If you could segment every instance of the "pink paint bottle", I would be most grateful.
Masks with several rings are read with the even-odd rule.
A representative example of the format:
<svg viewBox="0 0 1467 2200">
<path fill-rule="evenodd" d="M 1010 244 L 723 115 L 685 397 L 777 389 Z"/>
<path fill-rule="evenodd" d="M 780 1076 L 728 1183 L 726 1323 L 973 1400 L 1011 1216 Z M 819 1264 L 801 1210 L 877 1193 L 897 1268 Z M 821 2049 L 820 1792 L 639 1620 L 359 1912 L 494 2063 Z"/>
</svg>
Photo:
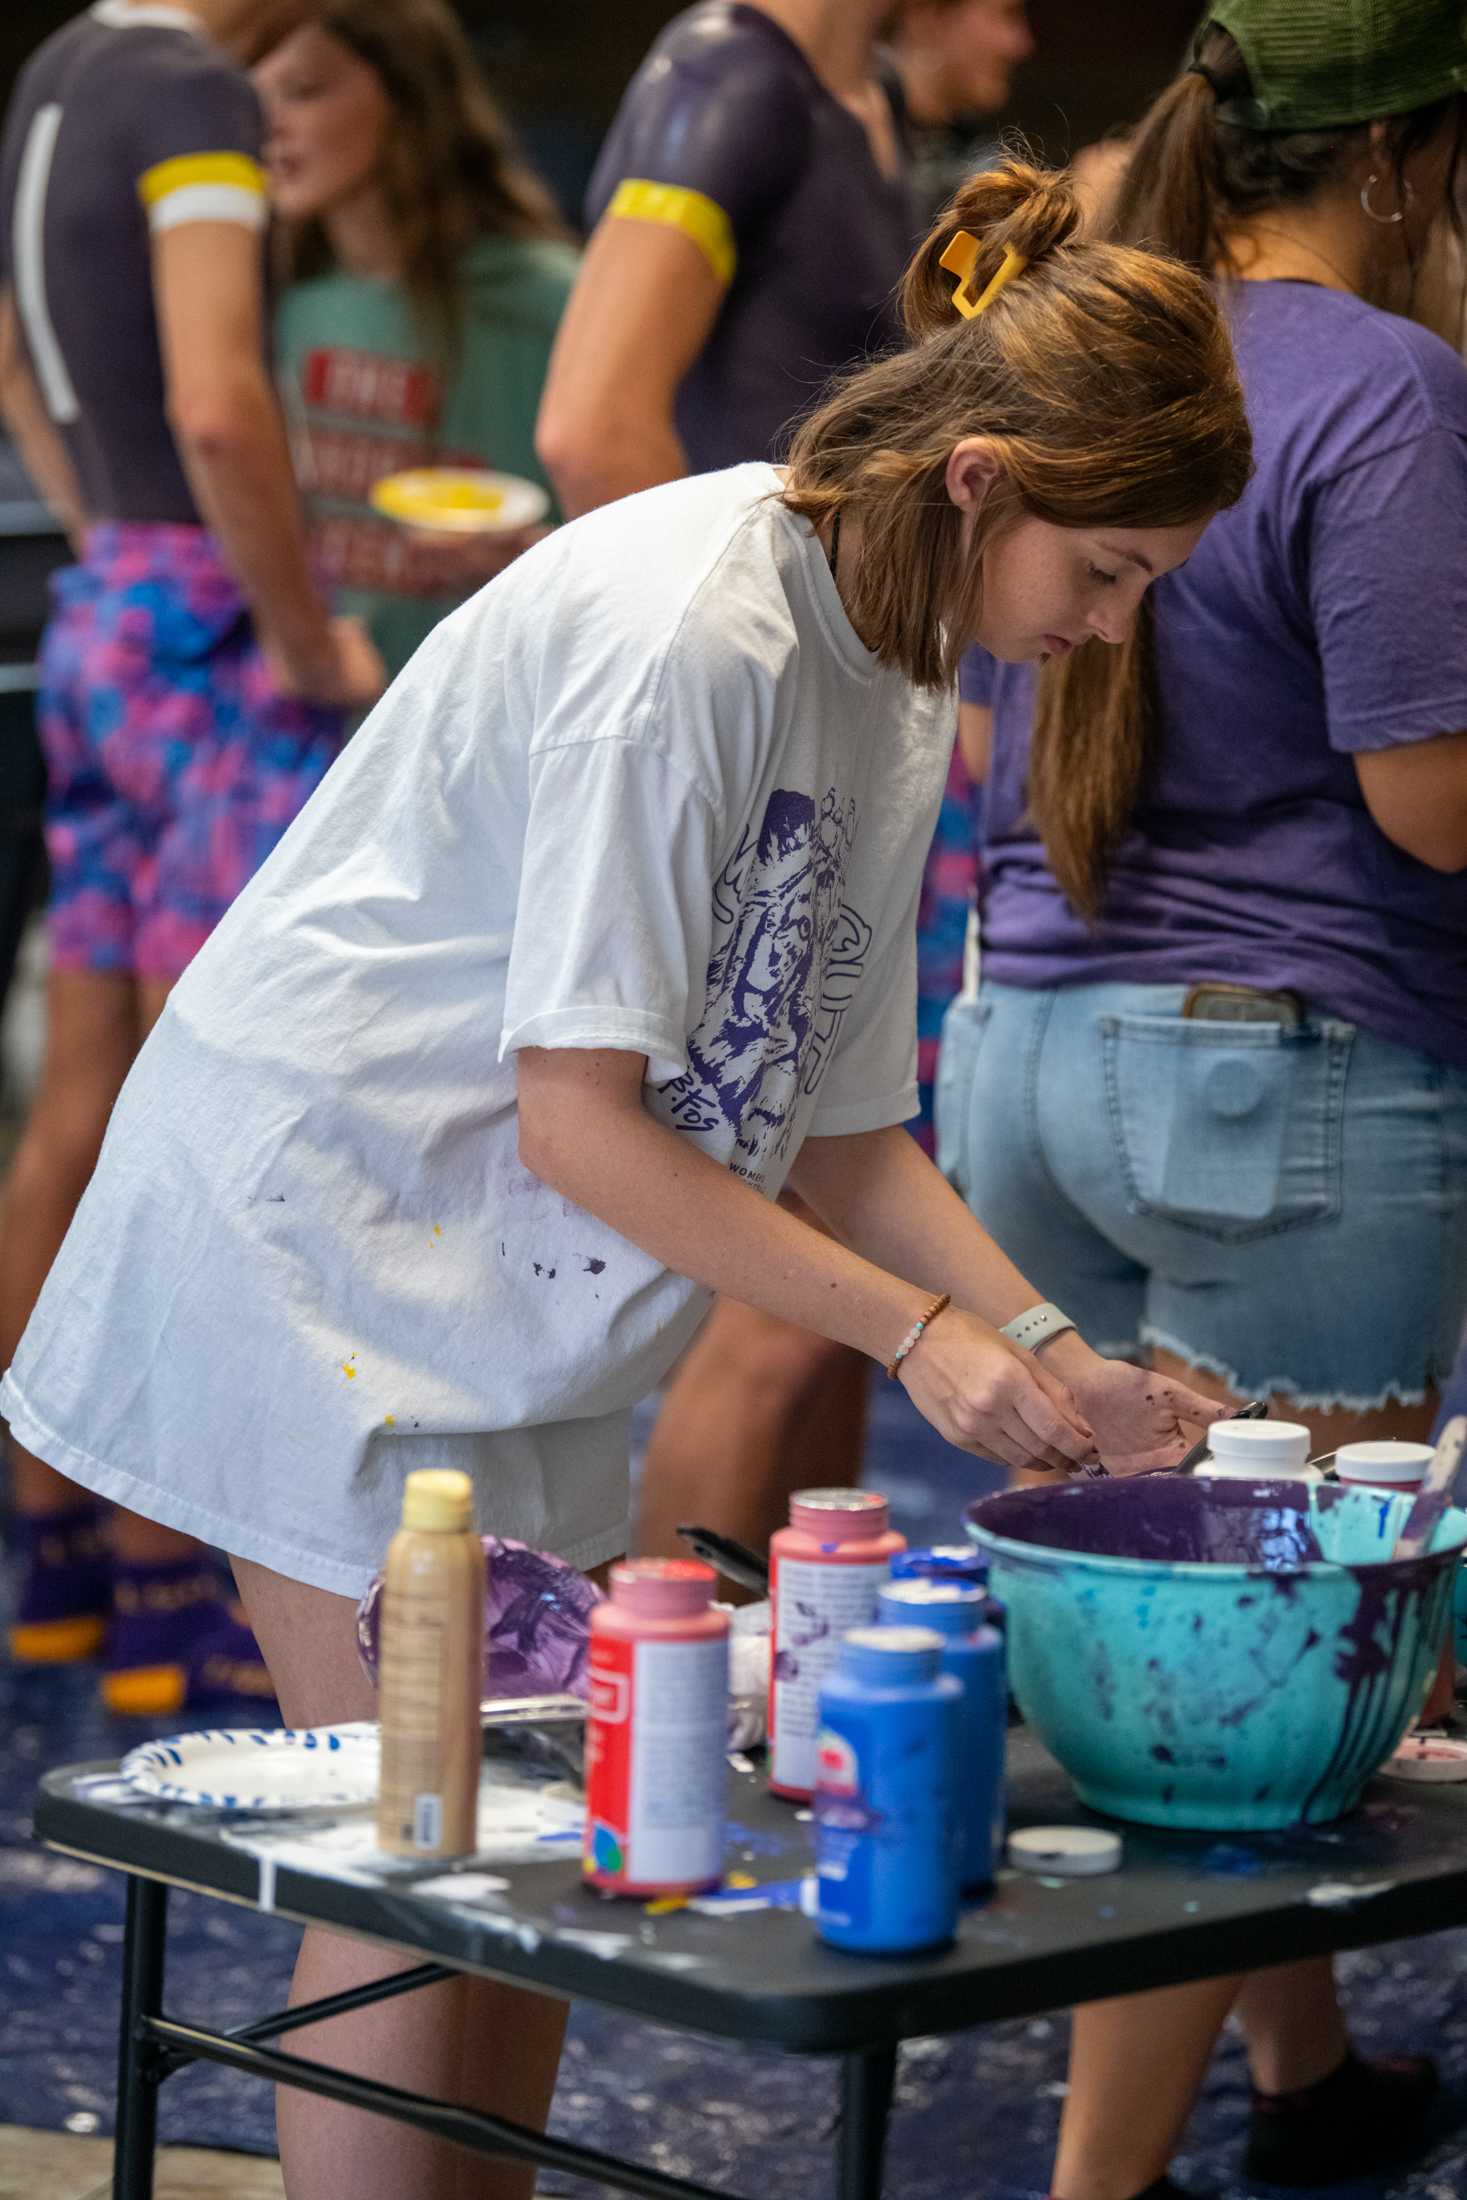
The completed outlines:
<svg viewBox="0 0 1467 2200">
<path fill-rule="evenodd" d="M 906 1548 L 906 1538 L 891 1530 L 886 1498 L 857 1489 L 810 1489 L 792 1495 L 790 1526 L 775 1533 L 770 1545 L 770 1589 L 773 1611 L 769 1720 L 769 1786 L 775 1794 L 808 1801 L 816 1786 L 820 1691 L 847 1631 L 875 1623 L 879 1587 L 889 1578 L 892 1558 Z"/>
<path fill-rule="evenodd" d="M 583 1862 L 584 1877 L 605 1893 L 646 1896 L 693 1893 L 718 1886 L 723 1875 L 728 1696 L 728 1614 L 711 1608 L 716 1581 L 713 1569 L 697 1560 L 625 1560 L 612 1569 L 609 1601 L 596 1606 L 591 1617 L 589 1663 L 590 1708 L 586 1747 L 587 1810 Z"/>
</svg>

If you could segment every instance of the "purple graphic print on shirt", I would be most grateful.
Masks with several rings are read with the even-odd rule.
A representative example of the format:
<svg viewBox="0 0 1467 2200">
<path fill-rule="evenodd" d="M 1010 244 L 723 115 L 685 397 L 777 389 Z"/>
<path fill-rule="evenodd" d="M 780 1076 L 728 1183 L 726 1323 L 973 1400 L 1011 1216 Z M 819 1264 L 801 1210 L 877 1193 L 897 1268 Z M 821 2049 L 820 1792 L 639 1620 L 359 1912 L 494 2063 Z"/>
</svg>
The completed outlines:
<svg viewBox="0 0 1467 2200">
<path fill-rule="evenodd" d="M 817 809 L 812 796 L 786 790 L 773 791 L 757 835 L 750 828 L 715 885 L 715 938 L 707 977 L 707 1006 L 689 1041 L 689 1071 L 661 1088 L 676 1126 L 698 1132 L 726 1122 L 735 1128 L 734 1172 L 756 1181 L 787 1152 L 798 1094 L 813 1094 L 824 1072 L 869 951 L 871 927 L 843 901 L 845 871 L 857 824 L 857 806 L 829 789 Z"/>
</svg>

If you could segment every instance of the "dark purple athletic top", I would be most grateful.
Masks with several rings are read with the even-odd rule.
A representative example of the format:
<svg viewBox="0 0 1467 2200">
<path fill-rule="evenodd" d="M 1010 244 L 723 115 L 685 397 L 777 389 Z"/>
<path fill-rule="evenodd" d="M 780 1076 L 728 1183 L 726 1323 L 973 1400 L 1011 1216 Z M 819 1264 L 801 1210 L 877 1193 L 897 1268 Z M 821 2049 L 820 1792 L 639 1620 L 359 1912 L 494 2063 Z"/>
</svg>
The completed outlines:
<svg viewBox="0 0 1467 2200">
<path fill-rule="evenodd" d="M 780 455 L 789 424 L 813 404 L 833 374 L 895 344 L 899 335 L 894 293 L 920 226 L 907 181 L 881 175 L 862 124 L 819 80 L 798 45 L 764 12 L 733 0 L 708 0 L 676 18 L 658 38 L 624 97 L 593 174 L 586 206 L 588 228 L 613 209 L 682 226 L 732 281 L 706 347 L 679 390 L 676 422 L 694 472 Z M 636 184 L 671 187 L 658 197 L 624 194 Z M 899 98 L 889 86 L 901 136 Z"/>
<path fill-rule="evenodd" d="M 167 229 L 197 220 L 234 222 L 260 232 L 267 217 L 259 108 L 249 81 L 181 10 L 160 4 L 132 10 L 105 0 L 46 39 L 22 72 L 9 107 L 0 146 L 0 282 L 11 288 L 29 358 L 46 408 L 64 438 L 90 517 L 198 525 L 199 518 L 168 424 L 152 286 L 151 239 Z"/>
</svg>

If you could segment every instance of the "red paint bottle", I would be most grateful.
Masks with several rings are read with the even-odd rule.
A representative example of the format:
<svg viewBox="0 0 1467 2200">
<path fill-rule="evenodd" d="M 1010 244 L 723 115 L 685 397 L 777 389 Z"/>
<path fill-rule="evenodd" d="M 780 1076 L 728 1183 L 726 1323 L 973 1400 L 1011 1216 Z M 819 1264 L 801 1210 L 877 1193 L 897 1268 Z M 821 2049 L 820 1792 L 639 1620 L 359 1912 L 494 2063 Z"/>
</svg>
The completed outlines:
<svg viewBox="0 0 1467 2200">
<path fill-rule="evenodd" d="M 906 1538 L 890 1529 L 887 1499 L 860 1489 L 812 1489 L 792 1496 L 790 1526 L 775 1533 L 770 1546 L 770 1592 L 773 1610 L 769 1721 L 770 1788 L 775 1794 L 808 1801 L 816 1785 L 820 1690 L 848 1630 L 874 1624 L 879 1586 L 889 1578 L 892 1558 L 906 1548 Z"/>
<path fill-rule="evenodd" d="M 716 1576 L 711 1568 L 694 1560 L 627 1560 L 613 1567 L 609 1599 L 592 1613 L 589 1676 L 591 1705 L 586 1746 L 587 1813 L 582 1872 L 603 1892 L 645 1896 L 692 1893 L 718 1886 L 723 1875 L 728 1698 L 728 1614 L 712 1609 Z"/>
</svg>

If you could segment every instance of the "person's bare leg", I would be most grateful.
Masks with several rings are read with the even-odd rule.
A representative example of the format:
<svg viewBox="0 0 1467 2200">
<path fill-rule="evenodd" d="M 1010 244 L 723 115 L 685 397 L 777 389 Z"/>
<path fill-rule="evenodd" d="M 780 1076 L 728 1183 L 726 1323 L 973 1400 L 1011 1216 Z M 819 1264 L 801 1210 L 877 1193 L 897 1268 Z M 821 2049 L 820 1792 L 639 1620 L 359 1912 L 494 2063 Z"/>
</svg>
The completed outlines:
<svg viewBox="0 0 1467 2200">
<path fill-rule="evenodd" d="M 1294 2092 L 1332 2074 L 1344 2060 L 1350 2044 L 1330 1958 L 1316 1958 L 1251 1974 L 1241 1989 L 1235 2007 L 1245 2038 L 1253 2080 L 1262 2092 L 1274 2094 Z"/>
<path fill-rule="evenodd" d="M 8 1366 L 93 1170 L 115 1099 L 134 1059 L 146 1018 L 131 974 L 57 970 L 48 978 L 46 1043 L 41 1081 L 8 1178 L 0 1221 L 0 1362 Z M 76 1486 L 12 1439 L 9 1450 L 12 1498 L 17 1511 L 36 1515 L 86 1501 Z M 186 1555 L 196 1547 L 190 1539 L 130 1514 L 117 1514 L 113 1530 L 124 1556 L 147 1560 Z"/>
<path fill-rule="evenodd" d="M 826 1358 L 812 1386 L 798 1405 L 790 1439 L 792 1458 L 812 1470 L 808 1484 L 795 1480 L 792 1487 L 839 1487 L 859 1482 L 865 1454 L 873 1364 L 861 1353 L 845 1350 Z M 769 1534 L 787 1523 L 787 1507 L 783 1507 L 770 1524 Z"/>
<path fill-rule="evenodd" d="M 1220 2029 L 1242 1983 L 1237 1976 L 1085 2005 L 1073 2011 L 1069 2080 L 1052 2183 L 1055 2200 L 1132 2200 L 1165 2172 L 1189 2116 Z"/>
<path fill-rule="evenodd" d="M 686 1555 L 675 1531 L 680 1522 L 696 1521 L 762 1550 L 775 1530 L 786 1522 L 790 1491 L 803 1487 L 851 1485 L 860 1476 L 860 1442 L 869 1365 L 861 1354 L 731 1300 L 720 1299 L 665 1389 L 648 1449 L 632 1548 L 641 1556 Z"/>
<path fill-rule="evenodd" d="M 1283 1395 L 1275 1394 L 1268 1400 L 1270 1417 L 1305 1422 L 1311 1430 L 1313 1454 L 1336 1450 L 1345 1443 L 1388 1438 L 1425 1442 L 1439 1403 L 1434 1390 L 1420 1404 L 1394 1404 L 1364 1412 L 1328 1411 L 1301 1408 Z M 1158 1349 L 1149 1356 L 1157 1371 L 1189 1385 L 1206 1396 L 1238 1405 L 1246 1401 L 1217 1377 L 1196 1368 L 1177 1355 Z"/>
<path fill-rule="evenodd" d="M 561 2046 L 565 2009 L 545 1997 L 488 1982 L 457 1980 L 291 2034 L 287 2047 L 306 2056 L 442 2099 L 460 2099 L 466 2065 L 471 2067 L 470 2103 L 528 2124 L 547 2111 Z M 406 2200 L 530 2200 L 534 2172 L 498 2159 L 475 2160 L 453 2146 L 371 2114 L 281 2087 L 276 2096 L 282 2170 L 288 2200 Z M 376 1696 L 357 1659 L 353 1600 L 306 1587 L 250 1562 L 234 1559 L 235 1579 L 288 1722 L 306 1726 L 376 1716 Z M 406 1969 L 413 1959 L 319 1930 L 305 1933 L 291 1992 L 292 2006 Z"/>
<path fill-rule="evenodd" d="M 516 2121 L 542 2130 L 549 2118 L 568 2006 L 481 1980 L 465 1980 L 467 1998 L 458 2099 L 468 2106 L 512 2117 Z M 499 2200 L 507 2192 L 532 2194 L 534 2181 L 523 2171 L 523 2187 L 504 2184 L 504 2169 L 459 2151 L 456 2200 Z M 604 1593 L 608 1591 L 614 1558 L 586 1571 Z M 528 2025 L 521 2022 L 520 2011 L 528 2007 L 534 2021 Z"/>
</svg>

